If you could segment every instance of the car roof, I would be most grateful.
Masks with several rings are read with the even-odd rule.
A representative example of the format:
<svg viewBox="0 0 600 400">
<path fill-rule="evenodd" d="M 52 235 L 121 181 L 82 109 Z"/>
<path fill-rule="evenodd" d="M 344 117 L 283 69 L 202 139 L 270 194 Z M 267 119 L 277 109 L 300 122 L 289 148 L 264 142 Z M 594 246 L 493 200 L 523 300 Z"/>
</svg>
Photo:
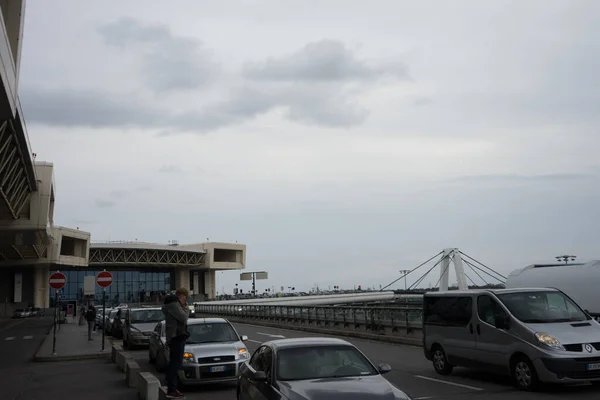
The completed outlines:
<svg viewBox="0 0 600 400">
<path fill-rule="evenodd" d="M 190 325 L 214 323 L 228 323 L 227 319 L 221 318 L 189 318 L 187 324 Z"/>
<path fill-rule="evenodd" d="M 531 288 L 521 288 L 499 289 L 481 289 L 459 290 L 452 290 L 440 292 L 439 291 L 433 292 L 428 292 L 424 295 L 427 297 L 444 297 L 463 296 L 468 295 L 487 294 L 491 293 L 499 295 L 504 294 L 514 293 L 533 292 L 539 292 L 558 291 L 558 289 L 552 288 L 546 288 L 535 287 Z"/>
<path fill-rule="evenodd" d="M 306 337 L 302 338 L 294 338 L 278 339 L 266 342 L 265 345 L 268 345 L 276 350 L 282 350 L 280 349 L 303 347 L 322 346 L 343 345 L 350 346 L 354 347 L 355 346 L 345 340 L 337 338 L 317 337 Z"/>
<path fill-rule="evenodd" d="M 139 307 L 137 308 L 129 308 L 130 311 L 137 311 L 152 310 L 150 311 L 162 310 L 162 308 L 160 307 Z"/>
</svg>

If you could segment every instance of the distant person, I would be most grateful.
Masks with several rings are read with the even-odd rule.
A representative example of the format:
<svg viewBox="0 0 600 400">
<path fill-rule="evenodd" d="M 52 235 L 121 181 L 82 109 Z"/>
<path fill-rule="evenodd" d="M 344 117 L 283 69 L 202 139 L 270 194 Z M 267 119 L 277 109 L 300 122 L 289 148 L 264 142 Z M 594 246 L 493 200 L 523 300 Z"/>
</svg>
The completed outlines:
<svg viewBox="0 0 600 400">
<path fill-rule="evenodd" d="M 170 350 L 170 361 L 166 371 L 167 393 L 167 398 L 174 399 L 180 399 L 185 396 L 177 389 L 177 374 L 182 365 L 185 346 L 186 341 L 189 336 L 187 328 L 187 321 L 189 317 L 189 307 L 187 301 L 190 292 L 185 288 L 179 288 L 174 295 L 167 295 L 164 300 L 164 304 L 162 310 L 165 316 L 165 331 L 166 340 Z"/>
<path fill-rule="evenodd" d="M 91 305 L 87 308 L 86 314 L 86 318 L 88 325 L 88 339 L 89 341 L 93 340 L 92 337 L 92 333 L 95 327 L 96 312 L 95 308 Z"/>
</svg>

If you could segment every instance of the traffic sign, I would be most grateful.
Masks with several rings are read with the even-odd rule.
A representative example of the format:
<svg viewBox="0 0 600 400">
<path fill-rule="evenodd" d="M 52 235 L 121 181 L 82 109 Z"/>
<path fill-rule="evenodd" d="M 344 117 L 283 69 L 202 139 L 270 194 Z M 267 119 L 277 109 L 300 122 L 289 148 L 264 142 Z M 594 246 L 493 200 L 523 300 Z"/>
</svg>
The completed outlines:
<svg viewBox="0 0 600 400">
<path fill-rule="evenodd" d="M 66 283 L 67 280 L 65 275 L 59 272 L 54 272 L 49 278 L 49 285 L 56 290 L 58 290 L 64 287 Z"/>
<path fill-rule="evenodd" d="M 96 277 L 96 282 L 101 288 L 105 288 L 109 287 L 112 283 L 113 279 L 113 277 L 111 273 L 107 271 L 101 271 Z"/>
</svg>

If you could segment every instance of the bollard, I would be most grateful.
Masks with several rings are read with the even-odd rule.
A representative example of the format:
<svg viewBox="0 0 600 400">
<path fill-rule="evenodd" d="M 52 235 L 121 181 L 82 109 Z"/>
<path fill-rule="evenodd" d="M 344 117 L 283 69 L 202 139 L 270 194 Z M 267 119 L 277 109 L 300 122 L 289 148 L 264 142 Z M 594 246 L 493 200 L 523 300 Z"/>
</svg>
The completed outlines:
<svg viewBox="0 0 600 400">
<path fill-rule="evenodd" d="M 150 372 L 139 372 L 138 374 L 137 389 L 140 399 L 145 400 L 158 400 L 159 397 L 160 383 L 159 379 Z"/>
<path fill-rule="evenodd" d="M 137 377 L 140 371 L 140 367 L 134 359 L 129 359 L 127 360 L 126 361 L 126 381 L 128 385 L 128 387 L 136 387 L 137 381 Z"/>
<path fill-rule="evenodd" d="M 116 363 L 116 357 L 118 352 L 123 350 L 122 346 L 115 344 L 112 345 L 111 355 L 111 359 L 112 363 Z"/>
<path fill-rule="evenodd" d="M 116 357 L 116 363 L 119 369 L 123 372 L 125 372 L 126 365 L 126 361 L 133 358 L 132 355 L 124 351 L 118 351 Z"/>
<path fill-rule="evenodd" d="M 167 400 L 167 387 L 165 386 L 163 386 L 159 388 L 158 396 L 158 400 Z"/>
</svg>

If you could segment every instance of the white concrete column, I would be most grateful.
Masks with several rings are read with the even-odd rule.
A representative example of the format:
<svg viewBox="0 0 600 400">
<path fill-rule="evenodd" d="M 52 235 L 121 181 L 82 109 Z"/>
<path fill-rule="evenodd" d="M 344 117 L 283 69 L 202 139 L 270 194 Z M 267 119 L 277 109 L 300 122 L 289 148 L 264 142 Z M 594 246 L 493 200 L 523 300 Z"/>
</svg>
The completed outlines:
<svg viewBox="0 0 600 400">
<path fill-rule="evenodd" d="M 175 290 L 180 288 L 183 287 L 189 290 L 190 290 L 189 273 L 189 269 L 185 268 L 176 268 L 175 271 L 175 286 L 174 288 Z"/>
<path fill-rule="evenodd" d="M 215 299 L 216 295 L 216 271 L 212 270 L 209 270 L 204 273 L 204 291 L 207 300 L 211 299 Z"/>
<path fill-rule="evenodd" d="M 457 279 L 458 287 L 459 290 L 469 290 L 466 274 L 464 270 L 463 261 L 460 253 L 457 249 L 454 253 L 454 259 L 455 271 Z"/>
<path fill-rule="evenodd" d="M 448 291 L 449 284 L 450 260 L 454 249 L 449 248 L 444 250 L 440 267 L 440 276 L 439 291 Z"/>
<path fill-rule="evenodd" d="M 49 286 L 48 282 L 49 278 L 49 268 L 46 266 L 34 266 L 33 287 L 33 295 L 34 307 L 45 308 L 49 308 Z"/>
<path fill-rule="evenodd" d="M 196 294 L 202 294 L 203 292 L 203 288 L 200 288 L 199 285 L 199 271 L 194 271 L 193 274 L 193 283 L 194 289 Z"/>
</svg>

